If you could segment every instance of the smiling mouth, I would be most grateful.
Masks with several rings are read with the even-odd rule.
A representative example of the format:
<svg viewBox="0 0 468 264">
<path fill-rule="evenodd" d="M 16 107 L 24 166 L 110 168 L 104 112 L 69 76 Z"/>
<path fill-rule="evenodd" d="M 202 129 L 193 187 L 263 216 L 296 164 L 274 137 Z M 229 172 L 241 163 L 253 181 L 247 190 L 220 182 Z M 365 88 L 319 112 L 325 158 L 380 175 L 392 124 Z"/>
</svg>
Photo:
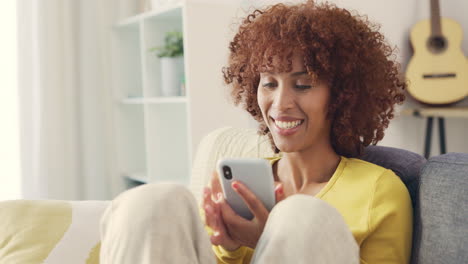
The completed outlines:
<svg viewBox="0 0 468 264">
<path fill-rule="evenodd" d="M 291 121 L 279 121 L 272 118 L 271 118 L 272 120 L 278 128 L 283 129 L 292 129 L 297 127 L 303 123 L 305 121 L 300 119 Z"/>
</svg>

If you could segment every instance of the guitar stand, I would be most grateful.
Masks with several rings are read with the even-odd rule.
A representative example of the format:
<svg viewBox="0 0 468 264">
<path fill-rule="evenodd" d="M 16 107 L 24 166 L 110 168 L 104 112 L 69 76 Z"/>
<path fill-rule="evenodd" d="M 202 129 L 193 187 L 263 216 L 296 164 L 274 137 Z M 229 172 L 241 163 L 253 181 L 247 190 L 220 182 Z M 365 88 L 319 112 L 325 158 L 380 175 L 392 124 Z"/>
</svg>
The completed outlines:
<svg viewBox="0 0 468 264">
<path fill-rule="evenodd" d="M 437 118 L 438 122 L 439 130 L 439 136 L 440 154 L 446 154 L 446 143 L 445 118 L 463 118 L 468 119 L 468 107 L 423 107 L 419 108 L 408 108 L 403 110 L 400 114 L 412 116 L 419 118 L 425 118 L 427 121 L 426 126 L 426 130 L 424 146 L 424 156 L 427 160 L 430 157 L 431 143 L 433 124 L 434 118 Z"/>
<path fill-rule="evenodd" d="M 428 159 L 430 155 L 431 145 L 432 134 L 433 124 L 433 116 L 429 116 L 427 117 L 426 130 L 424 149 L 424 156 L 427 160 Z M 440 154 L 445 154 L 446 152 L 446 148 L 445 127 L 445 121 L 444 117 L 438 117 L 439 134 Z"/>
</svg>

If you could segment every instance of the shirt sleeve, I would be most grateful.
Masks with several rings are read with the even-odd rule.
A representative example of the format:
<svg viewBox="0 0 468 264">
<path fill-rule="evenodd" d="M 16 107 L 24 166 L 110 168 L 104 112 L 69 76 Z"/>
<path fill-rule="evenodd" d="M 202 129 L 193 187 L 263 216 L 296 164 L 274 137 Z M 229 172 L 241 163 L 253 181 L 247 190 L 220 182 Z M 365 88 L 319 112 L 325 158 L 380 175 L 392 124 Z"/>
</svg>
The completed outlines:
<svg viewBox="0 0 468 264">
<path fill-rule="evenodd" d="M 249 264 L 251 260 L 253 253 L 253 249 L 243 246 L 238 249 L 234 251 L 229 251 L 225 249 L 221 246 L 213 246 L 213 252 L 214 250 L 216 257 L 217 255 L 217 263 L 220 264 Z"/>
<path fill-rule="evenodd" d="M 386 170 L 377 180 L 374 187 L 369 209 L 368 222 L 370 231 L 368 237 L 361 243 L 361 263 L 366 264 L 372 264 L 376 263 L 381 264 L 402 264 L 409 263 L 411 253 L 412 239 L 413 213 L 411 201 L 408 190 L 402 181 L 390 170 Z"/>
</svg>

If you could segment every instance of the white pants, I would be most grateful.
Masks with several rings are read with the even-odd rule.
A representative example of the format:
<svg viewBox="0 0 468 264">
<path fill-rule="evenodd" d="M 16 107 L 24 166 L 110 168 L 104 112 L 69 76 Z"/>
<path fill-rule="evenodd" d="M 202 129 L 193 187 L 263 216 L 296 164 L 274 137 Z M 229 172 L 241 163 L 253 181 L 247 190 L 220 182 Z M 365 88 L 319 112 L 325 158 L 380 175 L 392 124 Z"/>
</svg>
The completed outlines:
<svg viewBox="0 0 468 264">
<path fill-rule="evenodd" d="M 210 240 L 199 215 L 199 208 L 193 195 L 188 189 L 181 185 L 166 183 L 158 184 L 148 184 L 126 191 L 113 200 L 105 212 L 101 221 L 101 247 L 100 258 L 101 264 L 148 264 L 153 263 L 176 264 L 216 264 L 216 258 L 212 250 Z M 340 214 L 326 202 L 308 195 L 293 195 L 277 204 L 271 212 L 262 235 L 257 245 L 251 263 L 283 264 L 288 263 L 359 263 L 359 247 Z"/>
</svg>

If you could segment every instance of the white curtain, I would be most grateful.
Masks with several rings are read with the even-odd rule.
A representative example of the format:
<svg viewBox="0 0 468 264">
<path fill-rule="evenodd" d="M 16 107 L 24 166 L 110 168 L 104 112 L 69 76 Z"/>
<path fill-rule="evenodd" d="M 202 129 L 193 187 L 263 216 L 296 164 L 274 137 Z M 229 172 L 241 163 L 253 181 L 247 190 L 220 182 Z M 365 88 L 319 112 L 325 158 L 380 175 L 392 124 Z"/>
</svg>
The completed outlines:
<svg viewBox="0 0 468 264">
<path fill-rule="evenodd" d="M 22 173 L 23 197 L 30 199 L 109 199 L 108 181 L 112 174 L 112 136 L 111 131 L 112 123 L 110 87 L 110 42 L 111 26 L 115 18 L 112 0 L 48 0 L 44 1 L 18 0 L 18 71 L 20 94 Z"/>
</svg>

